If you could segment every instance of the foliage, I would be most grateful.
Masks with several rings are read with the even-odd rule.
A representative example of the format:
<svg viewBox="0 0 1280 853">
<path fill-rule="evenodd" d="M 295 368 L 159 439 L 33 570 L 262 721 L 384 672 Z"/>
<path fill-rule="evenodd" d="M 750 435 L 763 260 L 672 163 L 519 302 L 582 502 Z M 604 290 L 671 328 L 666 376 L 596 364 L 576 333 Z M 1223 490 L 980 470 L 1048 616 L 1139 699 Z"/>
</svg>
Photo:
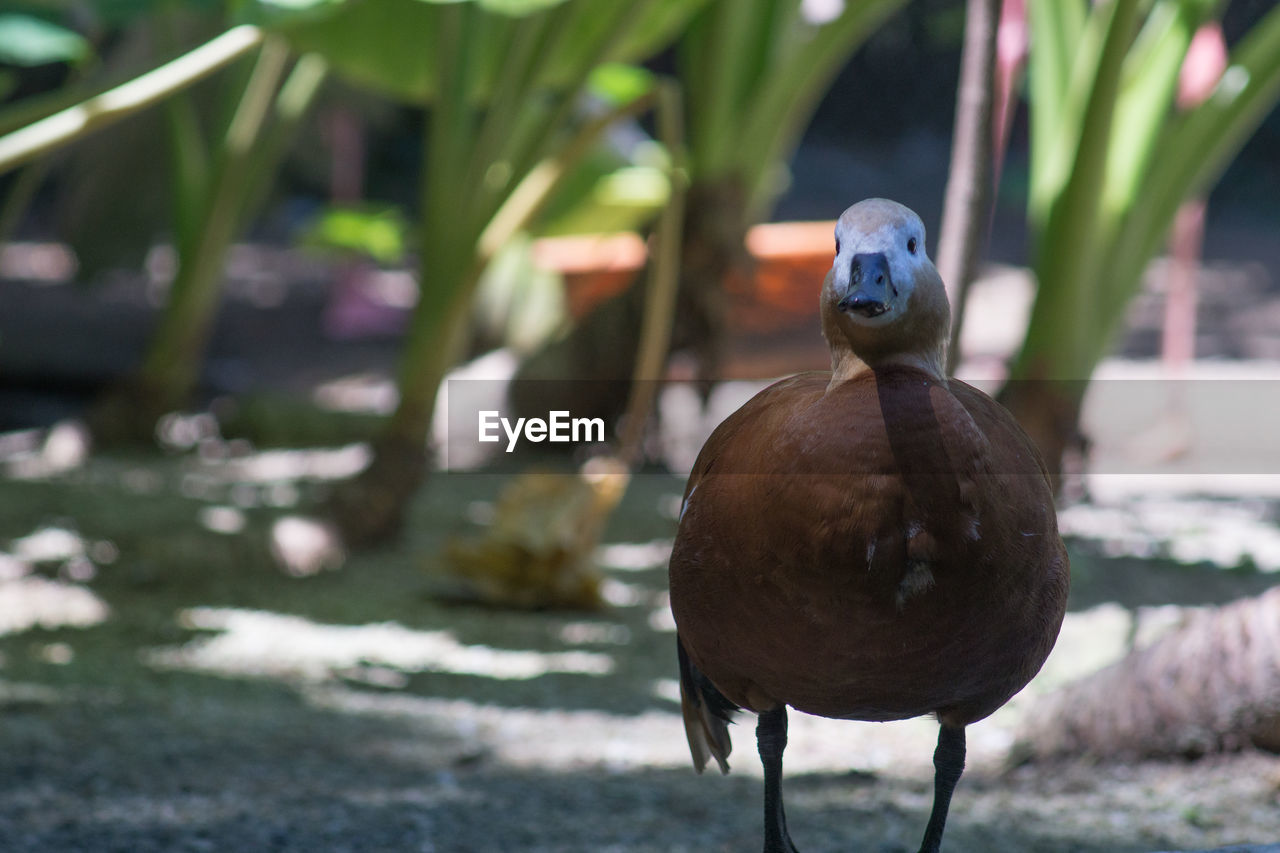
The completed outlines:
<svg viewBox="0 0 1280 853">
<path fill-rule="evenodd" d="M 601 92 L 632 90 L 630 100 L 580 122 L 578 100 L 595 68 L 650 51 L 671 37 L 697 2 L 656 0 L 610 6 L 560 0 L 482 0 L 446 4 L 403 0 L 333 2 L 329 0 L 243 1 L 233 4 L 236 15 L 278 28 L 299 51 L 331 61 L 341 73 L 393 96 L 431 104 L 421 222 L 415 247 L 427 265 L 422 298 L 401 370 L 402 410 L 394 421 L 403 433 L 418 434 L 429 420 L 436 386 L 456 348 L 456 328 L 484 261 L 539 211 L 612 120 L 644 109 L 635 76 L 616 70 L 602 79 Z M 254 25 L 241 25 L 170 63 L 79 104 L 45 116 L 0 139 L 0 170 L 23 164 L 141 109 L 163 101 L 172 154 L 173 224 L 180 265 L 168 305 L 136 386 L 163 407 L 179 402 L 191 386 L 215 301 L 222 254 L 243 218 L 248 196 L 273 148 L 258 141 L 269 122 L 272 100 L 302 86 L 279 85 L 289 54 Z M 185 92 L 189 85 L 265 43 L 223 127 L 204 128 Z M 140 13 L 161 7 L 133 1 L 123 6 Z M 314 84 L 317 61 L 297 65 Z"/>
<path fill-rule="evenodd" d="M 321 3 L 294 3 L 313 14 L 280 26 L 295 48 L 321 51 L 339 74 L 387 96 L 431 107 L 423 139 L 424 165 L 414 246 L 421 261 L 420 293 L 398 369 L 399 404 L 375 450 L 375 460 L 362 476 L 335 495 L 333 507 L 344 532 L 356 542 L 376 538 L 392 531 L 425 470 L 425 444 L 440 383 L 460 351 L 480 273 L 501 247 L 545 210 L 552 197 L 612 124 L 647 110 L 652 97 L 637 75 L 615 70 L 600 81 L 597 90 L 624 98 L 594 110 L 584 110 L 583 97 L 597 68 L 651 52 L 674 35 L 684 17 L 699 5 L 685 0 L 650 0 L 606 5 L 579 0 L 478 0 L 454 3 L 384 0 L 378 3 L 350 2 L 317 10 Z"/>
<path fill-rule="evenodd" d="M 869 0 L 820 4 L 789 0 L 711 0 L 696 13 L 676 46 L 676 66 L 683 93 L 689 187 L 683 230 L 675 327 L 670 338 L 670 350 L 691 354 L 700 379 L 710 381 L 718 375 L 725 342 L 726 308 L 722 282 L 749 263 L 744 243 L 749 225 L 765 217 L 786 185 L 785 167 L 823 92 L 847 57 L 903 0 Z M 622 414 L 627 388 L 618 378 L 632 375 L 642 299 L 637 287 L 597 306 L 585 320 L 523 364 L 512 390 L 512 407 L 526 415 L 556 407 L 614 420 Z M 567 377 L 610 380 L 565 387 L 553 402 L 546 399 L 548 384 L 527 381 Z"/>
<path fill-rule="evenodd" d="M 230 244 L 243 225 L 257 184 L 273 173 L 284 146 L 313 97 L 326 72 L 323 61 L 313 56 L 302 57 L 290 72 L 288 47 L 275 38 L 266 39 L 242 88 L 226 130 L 208 149 L 197 147 L 198 135 L 182 124 L 183 113 L 175 115 L 175 216 L 178 267 L 168 300 L 136 381 L 147 398 L 148 417 L 183 403 L 195 383 L 220 290 L 223 262 Z"/>
<path fill-rule="evenodd" d="M 467 19 L 465 77 L 455 82 L 469 102 L 488 101 L 511 89 L 503 78 L 509 75 L 512 62 L 523 60 L 529 75 L 523 82 L 530 90 L 573 88 L 593 66 L 604 60 L 626 61 L 647 56 L 673 38 L 699 0 L 650 0 L 637 4 L 594 4 L 573 0 L 464 0 Z M 341 76 L 398 100 L 426 105 L 440 100 L 442 83 L 451 72 L 428 46 L 438 45 L 448 16 L 441 7 L 451 5 L 427 0 L 384 0 L 335 4 L 332 0 L 289 0 L 293 10 L 311 13 L 282 20 L 279 25 L 298 49 L 322 52 Z M 518 45 L 524 53 L 511 52 Z M 603 45 L 607 55 L 598 56 Z"/>
<path fill-rule="evenodd" d="M 56 23 L 28 14 L 5 13 L 0 15 L 0 63 L 23 66 L 34 66 L 51 63 L 77 63 L 88 57 L 90 50 L 89 42 L 78 33 Z"/>
<path fill-rule="evenodd" d="M 1143 269 L 1165 239 L 1180 202 L 1210 186 L 1280 97 L 1280 7 L 1270 12 L 1233 48 L 1228 67 L 1212 97 L 1180 113 L 1173 106 L 1179 70 L 1194 32 L 1217 11 L 1214 0 L 1156 0 L 1147 8 L 1138 0 L 1108 0 L 1090 7 L 1086 0 L 1032 0 L 1030 7 L 1033 38 L 1030 69 L 1031 163 L 1028 216 L 1035 240 L 1034 266 L 1039 286 L 1027 336 L 1011 372 L 1014 379 L 1085 379 L 1090 375 L 1122 320 L 1124 306 L 1137 290 Z"/>
<path fill-rule="evenodd" d="M 322 61 L 311 55 L 293 63 L 285 44 L 250 25 L 240 25 L 130 80 L 28 122 L 0 139 L 0 172 L 36 160 L 69 143 L 154 105 L 163 104 L 163 139 L 168 143 L 169 165 L 166 182 L 172 189 L 171 222 L 179 263 L 160 321 L 138 373 L 99 408 L 95 419 L 100 430 L 115 438 L 149 437 L 155 416 L 183 402 L 194 384 L 217 300 L 223 258 L 266 177 L 272 172 L 290 132 L 310 102 L 326 72 Z M 257 54 L 250 71 L 226 80 L 230 103 L 224 120 L 202 118 L 188 91 L 197 82 L 249 54 Z M 160 20 L 147 22 L 152 31 L 165 31 L 164 8 L 158 3 L 129 2 L 108 6 L 107 14 L 125 16 L 155 12 Z M 13 201 L 31 193 L 28 169 L 13 191 L 4 220 L 12 221 Z"/>
<path fill-rule="evenodd" d="M 780 174 L 820 98 L 847 57 L 903 0 L 867 0 L 842 3 L 837 16 L 824 22 L 813 19 L 799 0 L 719 0 L 709 4 L 694 18 L 679 44 L 680 78 L 686 92 L 687 127 L 690 143 L 689 168 L 695 180 L 716 181 L 726 179 L 740 181 L 750 207 L 749 220 L 762 216 L 785 184 Z"/>
<path fill-rule="evenodd" d="M 59 63 L 71 66 L 70 79 L 80 77 L 94 62 L 93 50 L 88 40 L 78 33 L 47 18 L 22 12 L 0 13 L 0 64 L 23 68 Z M 5 242 L 43 180 L 48 167 L 41 165 L 26 169 L 11 185 L 0 209 L 0 242 Z M 25 104 L 20 110 L 9 107 L 0 110 L 0 134 L 21 126 L 40 111 L 31 113 Z M 0 101 L 20 87 L 19 73 L 10 69 L 0 69 Z"/>
<path fill-rule="evenodd" d="M 23 165 L 118 121 L 171 98 L 203 79 L 241 58 L 259 45 L 264 37 L 258 29 L 246 26 L 233 28 L 173 60 L 103 92 L 63 108 L 55 108 L 42 115 L 28 117 L 29 106 L 22 103 L 12 105 L 0 119 L 0 127 L 22 126 L 0 138 L 0 173 Z M 21 116 L 16 123 L 11 116 L 15 113 Z"/>
<path fill-rule="evenodd" d="M 337 249 L 365 255 L 380 263 L 395 263 L 404 257 L 407 225 L 402 212 L 398 208 L 381 206 L 342 206 L 324 210 L 306 229 L 301 236 L 302 245 L 320 248 Z"/>
</svg>

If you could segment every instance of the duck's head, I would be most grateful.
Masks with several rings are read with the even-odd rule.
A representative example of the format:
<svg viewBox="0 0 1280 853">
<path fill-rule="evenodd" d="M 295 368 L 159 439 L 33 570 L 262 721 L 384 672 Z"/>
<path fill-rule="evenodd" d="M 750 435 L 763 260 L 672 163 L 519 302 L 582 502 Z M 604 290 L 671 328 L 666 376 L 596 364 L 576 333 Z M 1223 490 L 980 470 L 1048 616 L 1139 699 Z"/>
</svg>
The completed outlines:
<svg viewBox="0 0 1280 853">
<path fill-rule="evenodd" d="M 950 314 L 943 282 L 926 252 L 925 229 L 919 217 L 907 207 L 889 200 L 874 198 L 855 203 L 840 216 L 835 229 L 836 251 L 833 265 L 824 282 L 821 308 L 823 332 L 832 348 L 833 366 L 837 374 L 854 372 L 856 362 L 847 361 L 850 354 L 871 368 L 898 362 L 918 367 L 943 378 Z"/>
</svg>

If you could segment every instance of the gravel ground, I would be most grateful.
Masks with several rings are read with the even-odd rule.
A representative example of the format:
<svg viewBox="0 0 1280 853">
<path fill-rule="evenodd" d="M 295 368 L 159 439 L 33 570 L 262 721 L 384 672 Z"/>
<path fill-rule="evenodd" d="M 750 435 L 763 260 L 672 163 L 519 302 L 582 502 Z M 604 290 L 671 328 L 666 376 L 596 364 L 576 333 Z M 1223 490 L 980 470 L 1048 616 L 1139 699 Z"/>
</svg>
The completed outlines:
<svg viewBox="0 0 1280 853">
<path fill-rule="evenodd" d="M 653 712 L 634 717 L 595 711 L 507 708 L 464 701 L 361 695 L 331 687 L 290 699 L 229 689 L 222 699 L 143 701 L 81 695 L 50 704 L 22 703 L 6 707 L 0 847 L 8 851 L 395 850 L 449 851 L 744 850 L 759 846 L 759 774 L 749 753 L 729 777 L 699 778 L 679 764 L 682 739 L 676 714 Z M 985 757 L 973 762 L 954 804 L 948 851 L 1149 851 L 1276 836 L 1280 761 L 1254 753 L 1182 765 L 1022 767 L 1006 773 Z M 789 752 L 788 808 L 796 842 L 805 850 L 913 851 L 929 808 L 928 747 L 916 725 L 883 732 L 849 723 L 795 736 Z M 898 765 L 869 771 L 858 742 Z"/>
<path fill-rule="evenodd" d="M 39 587 L 38 619 L 12 623 L 0 639 L 0 850 L 9 851 L 709 851 L 748 851 L 759 846 L 760 776 L 749 719 L 737 727 L 732 775 L 697 777 L 690 768 L 675 696 L 673 643 L 663 567 L 678 479 L 658 475 L 638 477 L 606 536 L 609 611 L 598 614 L 515 613 L 439 604 L 426 597 L 422 560 L 451 532 L 466 530 L 477 503 L 493 499 L 499 477 L 442 474 L 415 507 L 413 529 L 397 549 L 352 559 L 344 569 L 292 579 L 248 547 L 271 513 L 247 509 L 248 527 L 236 536 L 193 526 L 220 496 L 181 497 L 191 466 L 172 460 L 148 479 L 121 475 L 129 461 L 97 460 L 78 473 L 47 481 L 8 482 L 0 492 L 0 536 L 11 538 L 7 559 L 0 557 L 0 610 Z M 996 716 L 971 728 L 969 767 L 953 805 L 947 853 L 1116 853 L 1198 849 L 1280 839 L 1280 756 L 1250 753 L 1186 763 L 1005 766 L 1005 755 L 1020 716 L 1038 692 L 1122 654 L 1127 637 L 1169 618 L 1168 610 L 1136 608 L 1172 590 L 1220 601 L 1266 587 L 1275 576 L 1176 567 L 1156 561 L 1091 556 L 1086 542 L 1073 555 L 1084 579 L 1058 650 L 1039 681 Z M 924 719 L 884 725 L 828 721 L 795 714 L 787 756 L 789 820 L 802 850 L 915 851 L 930 805 L 934 724 Z M 102 483 L 144 484 L 124 502 Z"/>
</svg>

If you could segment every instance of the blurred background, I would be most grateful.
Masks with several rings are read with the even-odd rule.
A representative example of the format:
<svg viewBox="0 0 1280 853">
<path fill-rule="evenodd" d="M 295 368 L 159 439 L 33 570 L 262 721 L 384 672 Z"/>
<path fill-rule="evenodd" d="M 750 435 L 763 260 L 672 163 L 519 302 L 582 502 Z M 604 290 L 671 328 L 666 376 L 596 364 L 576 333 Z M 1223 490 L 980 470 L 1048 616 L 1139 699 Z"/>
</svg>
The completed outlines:
<svg viewBox="0 0 1280 853">
<path fill-rule="evenodd" d="M 1036 682 L 970 734 L 970 765 L 950 815 L 949 851 L 1185 851 L 1280 841 L 1280 9 L 1270 0 L 640 0 L 622 5 L 580 0 L 11 0 L 0 5 L 0 812 L 3 850 L 738 850 L 758 844 L 759 771 L 745 720 L 731 777 L 695 778 L 682 731 L 665 573 L 685 478 L 702 442 L 722 419 L 776 377 L 830 365 L 815 310 L 839 212 L 864 197 L 889 196 L 919 212 L 953 303 L 952 371 L 1000 398 L 1037 442 L 1053 474 L 1074 575 L 1071 608 L 1057 648 Z M 932 797 L 932 721 L 878 724 L 792 719 L 788 800 L 800 848 L 911 851 Z M 509 418 L 599 418 L 601 433 L 563 444 L 478 440 L 483 411 Z"/>
</svg>

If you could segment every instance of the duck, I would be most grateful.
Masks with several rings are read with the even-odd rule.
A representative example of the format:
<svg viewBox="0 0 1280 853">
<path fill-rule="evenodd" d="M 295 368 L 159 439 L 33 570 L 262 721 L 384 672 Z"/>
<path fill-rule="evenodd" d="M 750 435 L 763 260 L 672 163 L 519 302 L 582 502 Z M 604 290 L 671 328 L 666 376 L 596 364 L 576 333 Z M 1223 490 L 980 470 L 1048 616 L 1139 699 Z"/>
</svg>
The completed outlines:
<svg viewBox="0 0 1280 853">
<path fill-rule="evenodd" d="M 953 791 L 965 767 L 966 727 L 991 715 L 1034 678 L 1055 643 L 1066 610 L 1070 562 L 1058 531 L 1051 479 L 1035 446 L 1009 413 L 985 393 L 945 373 L 950 313 L 945 287 L 927 252 L 921 217 L 897 202 L 873 197 L 848 207 L 835 224 L 835 256 L 820 293 L 821 329 L 831 352 L 831 372 L 805 372 L 767 386 L 719 425 L 703 446 L 687 480 L 669 567 L 669 595 L 676 628 L 682 716 L 694 767 L 700 774 L 713 759 L 726 774 L 732 744 L 728 726 L 738 711 L 757 713 L 756 741 L 764 772 L 764 853 L 794 853 L 782 799 L 782 760 L 787 741 L 788 709 L 829 718 L 881 722 L 933 715 L 940 725 L 934 757 L 934 800 L 919 853 L 939 853 Z"/>
</svg>

